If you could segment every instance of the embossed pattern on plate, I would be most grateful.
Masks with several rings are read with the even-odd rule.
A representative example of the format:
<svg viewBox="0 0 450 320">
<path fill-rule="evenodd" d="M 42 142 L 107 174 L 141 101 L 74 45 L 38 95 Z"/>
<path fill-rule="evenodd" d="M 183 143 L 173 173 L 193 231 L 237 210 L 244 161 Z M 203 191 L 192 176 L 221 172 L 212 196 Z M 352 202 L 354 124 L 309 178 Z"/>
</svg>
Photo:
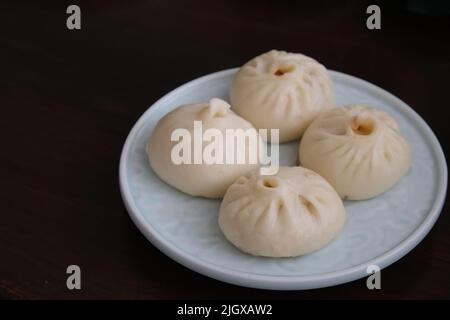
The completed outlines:
<svg viewBox="0 0 450 320">
<path fill-rule="evenodd" d="M 340 235 L 326 247 L 314 253 L 302 257 L 276 259 L 251 256 L 240 252 L 227 242 L 219 230 L 217 219 L 220 201 L 191 197 L 174 189 L 159 179 L 149 166 L 145 152 L 145 143 L 158 120 L 168 112 L 182 104 L 208 100 L 214 96 L 228 100 L 228 89 L 232 78 L 237 69 L 230 69 L 212 74 L 192 81 L 174 90 L 155 103 L 139 120 L 131 131 L 123 149 L 120 166 L 120 183 L 123 199 L 132 219 L 147 238 L 164 253 L 180 263 L 198 272 L 223 281 L 239 285 L 268 289 L 287 290 L 316 288 L 334 285 L 354 280 L 366 276 L 366 266 L 376 264 L 383 268 L 399 259 L 417 245 L 429 231 L 438 217 L 445 198 L 447 182 L 447 169 L 443 153 L 438 141 L 427 125 L 411 108 L 389 93 L 363 80 L 338 72 L 330 71 L 335 84 L 338 105 L 354 103 L 366 104 L 389 112 L 398 122 L 403 133 L 411 145 L 412 153 L 412 165 L 406 176 L 393 188 L 379 197 L 364 201 L 346 201 L 347 221 Z M 280 146 L 281 164 L 295 165 L 298 147 L 298 141 Z"/>
</svg>

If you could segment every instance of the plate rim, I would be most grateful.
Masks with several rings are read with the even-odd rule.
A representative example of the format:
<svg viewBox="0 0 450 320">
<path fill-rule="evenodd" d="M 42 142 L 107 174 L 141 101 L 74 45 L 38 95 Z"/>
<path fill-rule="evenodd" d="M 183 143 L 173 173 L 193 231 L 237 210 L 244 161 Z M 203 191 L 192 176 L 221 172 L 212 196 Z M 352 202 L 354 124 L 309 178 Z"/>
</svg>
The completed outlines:
<svg viewBox="0 0 450 320">
<path fill-rule="evenodd" d="M 294 276 L 272 275 L 264 275 L 228 269 L 197 258 L 179 248 L 163 238 L 160 234 L 151 224 L 147 222 L 135 204 L 128 184 L 127 171 L 128 156 L 131 146 L 144 122 L 157 109 L 161 108 L 166 100 L 181 91 L 205 81 L 235 73 L 240 68 L 231 68 L 202 76 L 188 82 L 172 90 L 150 105 L 134 124 L 127 137 L 121 152 L 119 167 L 119 185 L 121 195 L 129 216 L 140 231 L 153 245 L 170 258 L 193 271 L 226 283 L 253 288 L 275 290 L 303 290 L 327 287 L 349 282 L 368 276 L 365 269 L 370 265 L 377 265 L 382 269 L 392 264 L 404 256 L 417 246 L 431 230 L 440 214 L 446 198 L 447 182 L 447 167 L 444 152 L 434 132 L 417 112 L 397 97 L 378 86 L 360 78 L 333 70 L 328 70 L 333 76 L 345 81 L 360 85 L 391 101 L 402 109 L 401 111 L 413 120 L 431 144 L 431 148 L 438 163 L 438 169 L 439 176 L 436 182 L 437 190 L 432 206 L 427 215 L 408 237 L 391 249 L 366 262 L 341 270 L 310 275 Z"/>
</svg>

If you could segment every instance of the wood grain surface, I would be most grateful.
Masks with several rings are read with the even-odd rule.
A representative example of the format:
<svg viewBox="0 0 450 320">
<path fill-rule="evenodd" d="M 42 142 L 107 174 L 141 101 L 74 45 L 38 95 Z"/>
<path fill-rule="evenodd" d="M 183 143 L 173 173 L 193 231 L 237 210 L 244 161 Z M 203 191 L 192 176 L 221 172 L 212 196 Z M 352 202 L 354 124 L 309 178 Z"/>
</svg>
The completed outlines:
<svg viewBox="0 0 450 320">
<path fill-rule="evenodd" d="M 417 111 L 433 129 L 447 154 L 449 148 L 450 20 L 448 16 L 428 17 L 408 12 L 405 5 L 393 5 L 386 1 L 379 3 L 382 9 L 382 30 L 369 31 L 366 27 L 368 1 L 257 1 L 119 0 L 107 1 L 2 1 L 0 5 L 0 128 L 1 132 L 0 187 L 0 297 L 15 299 L 168 299 L 223 298 L 312 299 L 354 298 L 359 299 L 450 298 L 450 211 L 446 204 L 437 223 L 423 242 L 401 260 L 382 271 L 382 290 L 368 290 L 364 279 L 335 287 L 306 291 L 276 292 L 237 287 L 202 276 L 172 261 L 145 239 L 130 220 L 121 199 L 118 184 L 118 168 L 121 149 L 129 131 L 139 116 L 162 95 L 187 81 L 212 72 L 241 65 L 254 56 L 274 48 L 304 53 L 316 58 L 330 68 L 360 77 L 378 85 L 399 97 Z M 66 7 L 74 2 L 82 9 L 82 30 L 71 31 L 66 28 Z M 66 285 L 66 266 L 76 264 L 82 268 L 82 290 L 67 290 Z"/>
</svg>

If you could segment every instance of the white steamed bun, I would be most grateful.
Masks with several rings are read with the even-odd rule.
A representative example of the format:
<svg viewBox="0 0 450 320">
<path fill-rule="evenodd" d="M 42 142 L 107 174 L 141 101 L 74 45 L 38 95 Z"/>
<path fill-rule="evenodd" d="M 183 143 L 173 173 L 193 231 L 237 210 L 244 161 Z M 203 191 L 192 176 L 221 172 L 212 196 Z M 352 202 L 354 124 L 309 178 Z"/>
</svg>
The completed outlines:
<svg viewBox="0 0 450 320">
<path fill-rule="evenodd" d="M 249 160 L 249 152 L 256 152 L 258 145 L 251 143 L 246 138 L 245 150 L 235 148 L 235 155 L 245 153 L 245 164 L 208 164 L 204 162 L 200 164 L 183 164 L 176 165 L 171 158 L 172 148 L 179 142 L 171 140 L 171 134 L 176 129 L 182 128 L 187 129 L 194 137 L 194 121 L 202 121 L 203 131 L 210 128 L 218 129 L 225 136 L 225 129 L 255 129 L 249 122 L 235 114 L 228 103 L 215 97 L 209 102 L 181 106 L 167 114 L 158 122 L 147 143 L 147 152 L 150 164 L 153 169 L 159 177 L 170 185 L 181 191 L 193 196 L 201 196 L 209 198 L 219 198 L 223 196 L 226 190 L 238 177 L 255 168 L 259 168 L 258 162 L 251 164 Z M 223 142 L 223 152 L 225 157 L 227 143 Z M 193 146 L 190 156 L 194 157 Z M 203 146 L 210 144 L 212 142 L 206 142 Z M 195 145 L 192 138 L 191 145 Z"/>
<path fill-rule="evenodd" d="M 272 50 L 251 60 L 241 67 L 233 80 L 230 91 L 231 104 L 236 112 L 249 121 L 258 129 L 279 129 L 281 143 L 299 138 L 310 123 L 320 112 L 334 106 L 334 91 L 333 84 L 325 67 L 313 59 L 301 54 Z"/>
<path fill-rule="evenodd" d="M 327 181 L 309 169 L 298 167 L 280 167 L 278 174 L 271 176 L 260 175 L 260 170 L 254 170 L 241 177 L 228 188 L 221 205 L 219 216 L 219 225 L 227 239 L 242 251 L 255 255 L 274 257 L 286 257 L 302 255 L 318 249 L 324 246 L 334 238 L 341 229 L 345 220 L 345 210 L 341 199 Z"/>
<path fill-rule="evenodd" d="M 382 111 L 365 106 L 354 105 L 333 109 L 322 114 L 308 127 L 300 143 L 299 156 L 301 165 L 315 171 L 326 179 L 344 199 L 360 200 L 370 198 L 382 193 L 394 185 L 407 171 L 410 165 L 410 146 L 400 133 L 398 124 L 390 115 Z"/>
</svg>

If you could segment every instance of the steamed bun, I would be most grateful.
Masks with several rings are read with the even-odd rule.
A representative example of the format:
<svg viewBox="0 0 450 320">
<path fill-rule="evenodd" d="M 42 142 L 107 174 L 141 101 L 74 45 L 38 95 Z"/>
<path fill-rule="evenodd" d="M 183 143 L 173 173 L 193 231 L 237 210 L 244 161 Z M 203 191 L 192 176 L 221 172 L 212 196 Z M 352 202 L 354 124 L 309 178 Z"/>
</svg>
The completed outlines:
<svg viewBox="0 0 450 320">
<path fill-rule="evenodd" d="M 251 143 L 249 138 L 245 142 L 245 150 L 235 148 L 234 155 L 245 154 L 245 160 L 243 164 L 225 164 L 225 158 L 223 164 L 216 163 L 210 164 L 204 162 L 200 164 L 190 164 L 182 163 L 177 165 L 172 160 L 171 155 L 173 147 L 180 141 L 171 141 L 171 136 L 175 129 L 186 129 L 191 135 L 191 156 L 194 157 L 194 121 L 202 121 L 203 132 L 208 129 L 213 128 L 219 130 L 225 138 L 225 129 L 232 129 L 255 130 L 251 124 L 231 111 L 228 102 L 215 98 L 208 102 L 181 106 L 167 114 L 158 122 L 147 143 L 147 153 L 150 164 L 154 171 L 159 177 L 170 185 L 181 191 L 193 196 L 201 196 L 209 198 L 219 198 L 223 196 L 226 190 L 238 177 L 259 166 L 258 161 L 250 161 L 249 152 L 256 154 L 260 137 L 255 134 L 257 143 Z M 225 157 L 227 152 L 226 143 L 223 141 L 223 153 Z M 206 150 L 205 146 L 213 142 L 203 142 L 203 150 Z"/>
<path fill-rule="evenodd" d="M 407 171 L 410 165 L 410 148 L 408 143 L 402 136 L 397 123 L 390 115 L 382 111 L 365 106 L 356 105 L 332 109 L 324 113 L 315 120 L 305 132 L 300 144 L 299 157 L 301 165 L 313 170 L 325 178 L 335 189 L 341 197 L 356 200 L 368 199 L 382 193 L 394 185 Z"/>
<path fill-rule="evenodd" d="M 258 129 L 279 129 L 280 142 L 285 142 L 299 138 L 310 123 L 320 112 L 334 106 L 334 90 L 332 82 L 325 67 L 313 59 L 301 54 L 272 50 L 253 59 L 240 68 L 233 80 L 230 91 L 231 104 L 236 112 L 249 121 Z"/>
<path fill-rule="evenodd" d="M 309 169 L 298 167 L 280 167 L 278 174 L 271 176 L 261 176 L 259 170 L 254 170 L 241 177 L 229 187 L 221 204 L 219 216 L 219 225 L 224 234 L 229 241 L 242 251 L 255 255 L 273 257 L 285 257 L 302 255 L 318 249 L 324 246 L 334 238 L 343 226 L 346 216 L 344 207 L 341 199 L 327 181 Z"/>
</svg>

